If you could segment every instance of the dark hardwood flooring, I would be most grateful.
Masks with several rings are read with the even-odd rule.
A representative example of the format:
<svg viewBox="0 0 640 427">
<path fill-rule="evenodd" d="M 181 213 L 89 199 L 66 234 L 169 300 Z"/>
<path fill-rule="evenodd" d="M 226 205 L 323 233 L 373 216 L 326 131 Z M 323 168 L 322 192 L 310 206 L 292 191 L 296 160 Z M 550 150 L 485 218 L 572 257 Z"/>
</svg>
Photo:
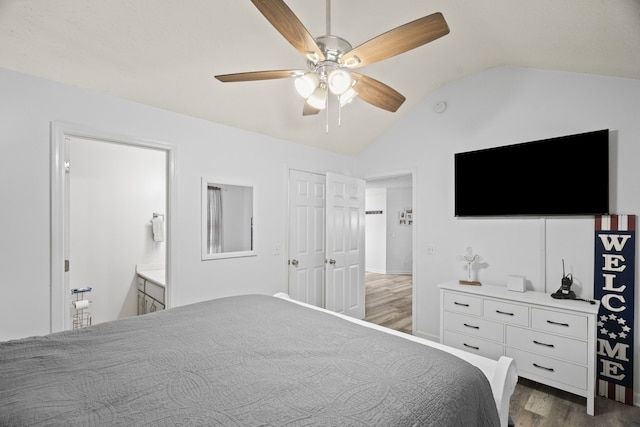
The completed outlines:
<svg viewBox="0 0 640 427">
<path fill-rule="evenodd" d="M 599 397 L 595 397 L 595 416 L 586 415 L 586 399 L 582 397 L 565 392 L 522 378 L 518 382 L 510 402 L 510 415 L 516 427 L 640 427 L 640 407 L 626 405 L 612 400 Z M 366 272 L 365 320 L 377 324 L 407 333 L 412 334 L 412 275 L 389 275 Z"/>
</svg>

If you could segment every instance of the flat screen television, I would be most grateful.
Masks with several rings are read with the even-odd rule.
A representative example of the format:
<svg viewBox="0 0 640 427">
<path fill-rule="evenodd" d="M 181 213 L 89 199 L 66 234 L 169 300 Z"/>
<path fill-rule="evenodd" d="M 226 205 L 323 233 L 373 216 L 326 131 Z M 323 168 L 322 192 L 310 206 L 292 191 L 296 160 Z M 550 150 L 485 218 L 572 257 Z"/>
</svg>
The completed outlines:
<svg viewBox="0 0 640 427">
<path fill-rule="evenodd" d="M 605 129 L 596 131 L 461 153 L 455 153 L 455 216 L 462 217 L 515 216 L 597 215 L 609 213 L 609 130 Z"/>
</svg>

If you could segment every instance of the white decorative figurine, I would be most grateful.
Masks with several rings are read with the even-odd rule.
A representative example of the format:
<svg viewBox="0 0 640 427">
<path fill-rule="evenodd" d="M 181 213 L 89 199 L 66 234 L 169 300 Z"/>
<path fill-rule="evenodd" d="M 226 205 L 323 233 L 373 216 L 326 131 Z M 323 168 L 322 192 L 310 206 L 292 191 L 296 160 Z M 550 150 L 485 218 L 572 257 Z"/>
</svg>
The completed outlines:
<svg viewBox="0 0 640 427">
<path fill-rule="evenodd" d="M 460 280 L 459 282 L 460 284 L 471 285 L 476 285 L 478 286 L 482 284 L 478 281 L 472 281 L 472 265 L 476 262 L 482 261 L 482 257 L 476 254 L 473 254 L 473 247 L 467 247 L 467 254 L 459 257 L 460 258 L 467 262 L 468 280 Z"/>
</svg>

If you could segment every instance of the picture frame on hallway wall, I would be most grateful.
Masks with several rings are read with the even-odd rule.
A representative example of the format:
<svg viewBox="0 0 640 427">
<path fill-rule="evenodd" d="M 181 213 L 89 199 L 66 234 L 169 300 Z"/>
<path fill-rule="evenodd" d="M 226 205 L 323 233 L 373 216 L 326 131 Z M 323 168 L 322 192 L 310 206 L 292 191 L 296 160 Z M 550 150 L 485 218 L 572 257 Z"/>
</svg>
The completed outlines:
<svg viewBox="0 0 640 427">
<path fill-rule="evenodd" d="M 413 225 L 413 212 L 412 208 L 405 208 L 399 212 L 399 224 L 402 225 L 409 226 Z"/>
</svg>

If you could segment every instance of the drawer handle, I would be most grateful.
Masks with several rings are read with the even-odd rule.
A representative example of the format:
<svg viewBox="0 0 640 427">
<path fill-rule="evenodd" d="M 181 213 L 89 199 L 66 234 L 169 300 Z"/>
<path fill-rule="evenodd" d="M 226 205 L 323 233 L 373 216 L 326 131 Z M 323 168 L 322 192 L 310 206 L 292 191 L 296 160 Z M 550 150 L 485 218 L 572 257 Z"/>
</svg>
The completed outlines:
<svg viewBox="0 0 640 427">
<path fill-rule="evenodd" d="M 535 340 L 533 340 L 533 344 L 534 343 L 538 345 L 545 346 L 550 348 L 554 348 L 555 346 L 552 344 L 550 344 L 539 342 Z"/>
<path fill-rule="evenodd" d="M 549 368 L 539 365 L 535 363 L 533 363 L 533 366 L 537 368 L 545 370 L 550 372 L 554 372 L 554 370 L 553 368 Z"/>
<path fill-rule="evenodd" d="M 474 349 L 475 350 L 479 350 L 479 347 L 474 346 L 466 344 L 467 343 L 463 343 L 464 346 L 470 348 Z"/>
<path fill-rule="evenodd" d="M 554 325 L 562 326 L 567 327 L 571 326 L 567 323 L 562 323 L 556 322 L 549 320 L 547 320 L 547 323 Z"/>
<path fill-rule="evenodd" d="M 479 326 L 470 325 L 466 323 L 463 323 L 464 326 L 469 328 L 478 329 L 479 329 Z"/>
<path fill-rule="evenodd" d="M 496 313 L 505 315 L 514 316 L 514 313 L 505 312 L 498 310 L 496 310 Z"/>
<path fill-rule="evenodd" d="M 462 303 L 456 302 L 453 303 L 456 305 L 467 307 L 469 307 L 469 304 Z"/>
</svg>

